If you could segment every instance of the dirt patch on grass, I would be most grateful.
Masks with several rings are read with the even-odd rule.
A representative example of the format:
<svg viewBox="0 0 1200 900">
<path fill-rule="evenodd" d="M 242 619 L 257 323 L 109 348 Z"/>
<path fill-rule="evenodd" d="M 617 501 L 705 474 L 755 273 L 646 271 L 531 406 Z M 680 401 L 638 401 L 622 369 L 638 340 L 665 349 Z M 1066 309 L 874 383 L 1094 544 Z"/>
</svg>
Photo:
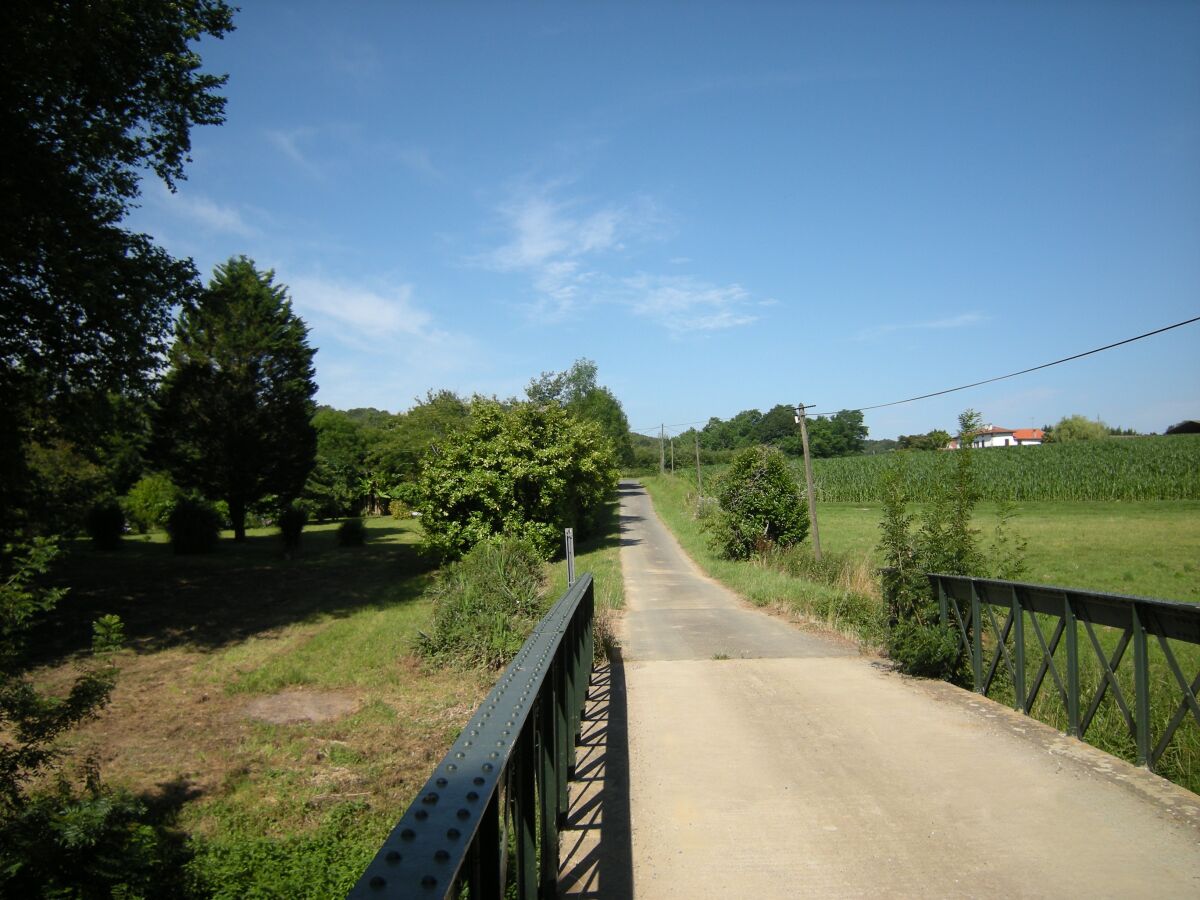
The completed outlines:
<svg viewBox="0 0 1200 900">
<path fill-rule="evenodd" d="M 341 692 L 283 691 L 275 694 L 254 699 L 246 706 L 245 715 L 250 718 L 274 724 L 332 721 L 356 711 L 360 705 L 357 696 Z"/>
</svg>

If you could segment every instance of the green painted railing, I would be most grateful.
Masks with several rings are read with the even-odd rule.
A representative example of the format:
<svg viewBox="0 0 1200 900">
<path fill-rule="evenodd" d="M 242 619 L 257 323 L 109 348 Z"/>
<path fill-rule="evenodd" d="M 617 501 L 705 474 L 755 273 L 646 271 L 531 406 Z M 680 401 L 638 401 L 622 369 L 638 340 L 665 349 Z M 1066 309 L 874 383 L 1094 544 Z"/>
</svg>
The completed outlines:
<svg viewBox="0 0 1200 900">
<path fill-rule="evenodd" d="M 1135 744 L 1137 762 L 1154 770 L 1189 712 L 1200 726 L 1200 704 L 1195 693 L 1200 689 L 1200 673 L 1189 682 L 1169 641 L 1200 644 L 1200 605 L 1007 581 L 932 574 L 930 580 L 939 602 L 942 623 L 956 630 L 962 648 L 970 660 L 974 691 L 988 696 L 1002 670 L 1011 685 L 1014 708 L 1029 715 L 1048 676 L 1066 713 L 1067 733 L 1083 740 L 1104 700 L 1110 693 Z M 1157 692 L 1151 690 L 1151 641 L 1156 642 L 1178 690 L 1167 701 L 1175 706 L 1156 736 L 1153 732 L 1152 699 Z M 1081 684 L 1081 643 L 1085 660 L 1090 652 L 1100 668 L 1095 686 Z M 1132 646 L 1132 697 L 1120 683 L 1121 663 Z"/>
<path fill-rule="evenodd" d="M 350 898 L 421 898 L 444 897 L 499 898 L 513 895 L 524 900 L 557 896 L 559 832 L 566 820 L 569 779 L 573 776 L 583 711 L 592 669 L 594 598 L 592 575 L 585 574 L 552 606 L 487 696 L 350 893 Z"/>
</svg>

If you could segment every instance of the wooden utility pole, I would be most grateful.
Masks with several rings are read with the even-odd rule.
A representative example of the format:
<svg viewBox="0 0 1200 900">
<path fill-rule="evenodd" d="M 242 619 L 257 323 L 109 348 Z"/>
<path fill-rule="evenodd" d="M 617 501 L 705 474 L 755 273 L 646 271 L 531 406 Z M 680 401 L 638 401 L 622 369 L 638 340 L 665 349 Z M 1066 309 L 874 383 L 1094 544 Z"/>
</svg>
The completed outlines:
<svg viewBox="0 0 1200 900">
<path fill-rule="evenodd" d="M 671 474 L 674 475 L 675 471 L 673 436 L 670 440 L 670 462 Z"/>
<path fill-rule="evenodd" d="M 665 474 L 665 425 L 660 424 L 660 475 Z"/>
<path fill-rule="evenodd" d="M 811 459 L 805 414 L 806 408 L 804 404 L 798 404 L 795 410 L 795 422 L 800 425 L 805 465 L 808 505 L 814 552 L 814 556 L 817 561 L 821 561 L 821 551 L 817 518 L 815 507 L 815 502 Z"/>
<path fill-rule="evenodd" d="M 694 432 L 695 442 L 695 450 L 697 471 L 698 493 L 700 500 L 703 500 L 703 490 L 701 472 L 700 450 L 698 442 L 698 432 Z"/>
</svg>

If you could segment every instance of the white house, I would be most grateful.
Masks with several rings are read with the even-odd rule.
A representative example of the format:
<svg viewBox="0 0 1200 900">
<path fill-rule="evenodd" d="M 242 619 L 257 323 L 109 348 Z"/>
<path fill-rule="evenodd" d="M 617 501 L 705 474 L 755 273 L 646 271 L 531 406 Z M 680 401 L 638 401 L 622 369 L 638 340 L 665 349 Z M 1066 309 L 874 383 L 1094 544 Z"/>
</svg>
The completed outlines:
<svg viewBox="0 0 1200 900">
<path fill-rule="evenodd" d="M 1030 445 L 1038 445 L 1042 443 L 1045 433 L 1040 429 L 1007 429 L 989 424 L 979 431 L 972 440 L 971 447 L 976 448 Z"/>
</svg>

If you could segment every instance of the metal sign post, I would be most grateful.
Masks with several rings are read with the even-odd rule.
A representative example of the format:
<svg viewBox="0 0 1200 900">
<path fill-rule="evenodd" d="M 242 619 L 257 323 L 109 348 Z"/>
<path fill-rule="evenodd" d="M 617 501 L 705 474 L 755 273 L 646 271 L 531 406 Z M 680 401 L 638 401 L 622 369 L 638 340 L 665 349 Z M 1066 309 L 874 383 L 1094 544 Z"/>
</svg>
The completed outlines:
<svg viewBox="0 0 1200 900">
<path fill-rule="evenodd" d="M 564 533 L 565 541 L 565 549 L 567 568 L 567 581 L 568 587 L 572 586 L 575 582 L 575 556 L 573 528 L 566 528 Z"/>
</svg>

